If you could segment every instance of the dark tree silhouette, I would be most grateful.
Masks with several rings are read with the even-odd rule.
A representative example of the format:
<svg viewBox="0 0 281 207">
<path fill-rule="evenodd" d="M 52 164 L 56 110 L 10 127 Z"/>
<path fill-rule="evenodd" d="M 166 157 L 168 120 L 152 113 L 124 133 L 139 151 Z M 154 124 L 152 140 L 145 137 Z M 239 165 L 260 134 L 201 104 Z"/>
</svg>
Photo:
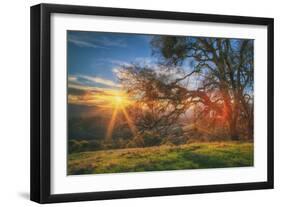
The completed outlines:
<svg viewBox="0 0 281 207">
<path fill-rule="evenodd" d="M 125 66 L 120 70 L 119 77 L 121 82 L 128 93 L 136 98 L 137 102 L 141 107 L 134 109 L 136 119 L 136 123 L 141 130 L 147 130 L 147 129 L 167 132 L 170 126 L 183 114 L 192 106 L 199 104 L 202 109 L 200 113 L 200 117 L 216 120 L 220 117 L 227 126 L 231 140 L 239 140 L 241 132 L 247 130 L 246 136 L 252 140 L 253 132 L 253 40 L 191 37 L 159 36 L 155 36 L 151 42 L 153 53 L 159 60 L 159 64 L 156 66 L 133 64 L 130 66 Z M 182 68 L 188 64 L 191 70 L 188 72 Z M 196 85 L 193 80 L 197 80 Z"/>
<path fill-rule="evenodd" d="M 233 140 L 237 140 L 239 136 L 237 129 L 238 128 L 237 123 L 243 120 L 247 123 L 248 134 L 248 138 L 252 139 L 253 131 L 253 47 L 253 40 L 237 39 L 207 38 L 183 37 L 159 36 L 152 39 L 152 45 L 154 50 L 154 54 L 160 58 L 162 64 L 167 65 L 181 66 L 187 58 L 188 59 L 193 62 L 194 71 L 200 74 L 203 78 L 201 85 L 198 89 L 203 91 L 206 93 L 218 90 L 220 94 L 218 99 L 213 100 L 211 106 L 218 102 L 223 103 L 224 115 L 228 123 L 230 135 Z"/>
<path fill-rule="evenodd" d="M 119 79 L 129 95 L 135 97 L 136 101 L 135 106 L 129 109 L 132 117 L 134 117 L 134 121 L 140 131 L 143 132 L 147 130 L 151 131 L 158 132 L 162 135 L 167 135 L 168 131 L 178 119 L 180 115 L 184 113 L 191 103 L 190 101 L 193 96 L 191 90 L 188 94 L 186 88 L 176 84 L 180 80 L 172 79 L 173 75 L 163 71 L 167 67 L 150 68 L 146 66 L 141 66 L 136 64 L 129 66 L 123 66 L 123 69 L 119 71 Z"/>
</svg>

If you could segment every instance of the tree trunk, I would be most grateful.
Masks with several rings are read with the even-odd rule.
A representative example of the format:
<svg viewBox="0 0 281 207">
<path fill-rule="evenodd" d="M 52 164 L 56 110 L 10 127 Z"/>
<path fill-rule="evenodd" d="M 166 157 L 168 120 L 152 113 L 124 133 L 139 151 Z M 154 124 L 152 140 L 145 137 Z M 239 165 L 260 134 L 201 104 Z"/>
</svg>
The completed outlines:
<svg viewBox="0 0 281 207">
<path fill-rule="evenodd" d="M 230 119 L 229 122 L 229 128 L 230 136 L 231 140 L 235 141 L 239 140 L 239 135 L 237 131 L 237 127 L 236 120 Z"/>
<path fill-rule="evenodd" d="M 231 103 L 231 99 L 229 94 L 229 90 L 226 85 L 221 85 L 223 86 L 219 89 L 221 90 L 224 101 L 224 110 L 226 114 L 226 116 L 225 116 L 228 123 L 229 133 L 231 140 L 237 141 L 238 139 L 239 141 L 239 136 L 237 128 L 237 116 L 238 118 L 237 102 L 235 98 L 234 97 L 233 103 Z"/>
<path fill-rule="evenodd" d="M 247 126 L 247 139 L 249 140 L 253 140 L 254 133 L 253 130 L 254 129 L 253 124 L 253 118 L 252 117 L 247 120 L 248 121 Z"/>
</svg>

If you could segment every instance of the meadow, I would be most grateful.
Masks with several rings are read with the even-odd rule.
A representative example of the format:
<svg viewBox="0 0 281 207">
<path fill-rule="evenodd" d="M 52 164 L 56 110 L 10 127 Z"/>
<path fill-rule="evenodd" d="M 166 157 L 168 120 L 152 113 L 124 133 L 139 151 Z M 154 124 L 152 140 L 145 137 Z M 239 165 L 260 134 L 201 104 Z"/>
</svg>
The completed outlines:
<svg viewBox="0 0 281 207">
<path fill-rule="evenodd" d="M 91 151 L 88 152 L 72 153 L 68 155 L 68 175 L 90 174 L 109 173 L 134 172 L 171 170 L 216 168 L 239 167 L 253 166 L 253 142 L 248 142 L 223 141 L 219 142 L 209 142 L 191 143 L 177 146 L 173 145 L 163 145 L 155 147 L 135 148 L 109 150 Z"/>
</svg>

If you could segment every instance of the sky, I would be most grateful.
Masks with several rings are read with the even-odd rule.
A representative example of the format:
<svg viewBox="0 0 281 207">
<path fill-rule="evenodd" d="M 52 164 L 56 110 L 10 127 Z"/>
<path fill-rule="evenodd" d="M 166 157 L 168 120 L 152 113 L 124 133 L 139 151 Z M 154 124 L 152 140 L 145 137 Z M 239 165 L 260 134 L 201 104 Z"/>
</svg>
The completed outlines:
<svg viewBox="0 0 281 207">
<path fill-rule="evenodd" d="M 67 31 L 67 59 L 68 81 L 68 103 L 73 104 L 105 107 L 116 95 L 120 96 L 121 86 L 118 82 L 117 74 L 120 67 L 125 65 L 129 65 L 132 63 L 142 63 L 142 65 L 148 65 L 152 67 L 157 65 L 157 59 L 152 54 L 151 41 L 154 35 L 142 34 L 136 34 L 104 32 L 74 31 Z M 183 66 L 184 70 L 188 71 L 191 70 L 188 61 Z M 196 87 L 197 77 L 193 80 L 190 80 L 190 85 L 192 85 L 191 81 L 194 81 L 194 87 Z"/>
<path fill-rule="evenodd" d="M 133 62 L 143 62 L 151 65 L 155 60 L 152 55 L 152 51 L 150 45 L 150 40 L 154 37 L 150 35 L 134 34 L 112 33 L 101 32 L 67 31 L 67 58 L 68 80 L 68 86 L 69 102 L 71 103 L 89 105 L 105 105 L 107 98 L 114 96 L 120 87 L 116 74 L 116 72 L 120 66 L 129 64 Z"/>
<path fill-rule="evenodd" d="M 142 60 L 152 61 L 150 43 L 152 36 L 146 35 L 142 35 L 114 33 L 92 32 L 68 31 L 68 70 L 68 75 L 81 75 L 81 74 L 108 80 L 116 81 L 116 77 L 114 74 L 114 69 L 118 68 L 120 65 Z"/>
<path fill-rule="evenodd" d="M 121 86 L 118 82 L 117 74 L 118 70 L 121 66 L 128 65 L 132 63 L 144 63 L 151 66 L 156 65 L 157 61 L 155 57 L 152 54 L 152 49 L 150 43 L 154 35 L 117 33 L 107 32 L 72 31 L 67 31 L 67 59 L 68 81 L 68 97 L 69 103 L 82 105 L 95 106 L 107 106 L 109 102 L 113 100 L 112 97 L 125 95 L 120 94 Z M 196 88 L 199 77 L 190 79 L 189 86 Z M 190 72 L 191 68 L 188 60 L 184 63 L 183 67 L 186 72 Z"/>
</svg>

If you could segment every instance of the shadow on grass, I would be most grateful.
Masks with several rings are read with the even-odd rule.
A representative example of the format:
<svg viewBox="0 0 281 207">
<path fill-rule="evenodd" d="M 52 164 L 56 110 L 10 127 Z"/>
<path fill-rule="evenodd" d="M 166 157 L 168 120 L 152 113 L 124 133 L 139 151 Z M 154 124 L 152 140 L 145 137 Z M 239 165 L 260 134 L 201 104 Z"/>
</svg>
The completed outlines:
<svg viewBox="0 0 281 207">
<path fill-rule="evenodd" d="M 172 170 L 197 169 L 217 168 L 236 167 L 253 166 L 253 146 L 242 145 L 238 144 L 231 144 L 223 146 L 216 144 L 206 144 L 202 143 L 202 144 L 189 145 L 180 147 L 162 148 L 154 149 L 156 148 L 150 148 L 143 150 L 136 149 L 136 151 L 128 150 L 124 149 L 124 152 L 120 153 L 120 150 L 115 152 L 111 151 L 111 154 L 104 153 L 100 154 L 89 161 L 84 160 L 77 155 L 77 164 L 72 166 L 71 170 L 69 170 L 69 174 L 75 175 L 88 174 L 112 173 L 135 172 L 155 171 Z M 96 162 L 98 158 L 100 162 Z"/>
</svg>

